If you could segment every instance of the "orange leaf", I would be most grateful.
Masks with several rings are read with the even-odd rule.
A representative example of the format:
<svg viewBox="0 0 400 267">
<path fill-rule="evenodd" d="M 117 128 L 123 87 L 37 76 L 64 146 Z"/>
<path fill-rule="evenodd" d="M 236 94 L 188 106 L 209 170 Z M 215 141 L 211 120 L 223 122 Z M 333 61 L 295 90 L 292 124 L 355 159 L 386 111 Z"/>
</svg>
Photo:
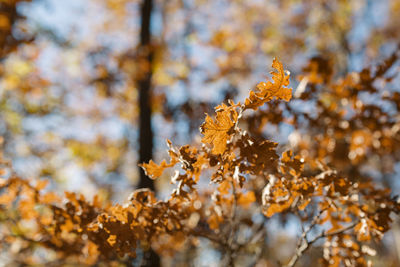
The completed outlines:
<svg viewBox="0 0 400 267">
<path fill-rule="evenodd" d="M 144 163 L 140 165 L 144 170 L 147 176 L 148 176 L 153 179 L 159 178 L 162 174 L 165 169 L 172 166 L 171 164 L 167 164 L 165 160 L 164 160 L 159 164 L 161 165 L 157 165 L 154 161 L 150 160 L 149 163 Z"/>
<path fill-rule="evenodd" d="M 204 134 L 202 141 L 204 143 L 212 144 L 213 146 L 212 152 L 216 154 L 222 154 L 225 150 L 227 141 L 231 134 L 230 132 L 235 124 L 238 116 L 236 110 L 231 106 L 229 107 L 224 104 L 216 108 L 217 113 L 215 121 L 208 115 L 207 115 L 204 123 L 200 127 L 202 134 Z"/>
<path fill-rule="evenodd" d="M 307 207 L 311 200 L 311 198 L 307 198 L 309 199 L 306 199 L 300 202 L 298 206 L 298 209 L 302 211 L 303 210 Z"/>
<path fill-rule="evenodd" d="M 287 87 L 289 84 L 289 80 L 290 74 L 286 74 L 283 68 L 282 63 L 275 59 L 274 58 L 272 66 L 275 70 L 271 72 L 273 82 L 268 81 L 259 83 L 256 88 L 257 92 L 251 91 L 249 97 L 245 101 L 245 107 L 250 108 L 256 110 L 265 103 L 273 99 L 274 98 L 281 99 L 285 101 L 289 101 L 292 96 L 292 89 Z"/>
<path fill-rule="evenodd" d="M 41 196 L 41 203 L 46 204 L 50 204 L 55 202 L 59 202 L 61 200 L 59 196 L 53 192 L 49 192 Z"/>
</svg>

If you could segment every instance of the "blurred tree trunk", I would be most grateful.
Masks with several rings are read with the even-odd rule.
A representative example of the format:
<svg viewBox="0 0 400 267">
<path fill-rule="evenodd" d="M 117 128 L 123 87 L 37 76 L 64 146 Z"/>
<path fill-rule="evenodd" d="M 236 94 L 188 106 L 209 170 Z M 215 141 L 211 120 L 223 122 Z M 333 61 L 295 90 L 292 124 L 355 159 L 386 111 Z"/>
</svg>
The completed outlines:
<svg viewBox="0 0 400 267">
<path fill-rule="evenodd" d="M 143 0 L 141 8 L 141 28 L 140 32 L 139 63 L 144 65 L 140 67 L 145 70 L 140 75 L 138 82 L 140 115 L 139 130 L 139 163 L 147 162 L 152 159 L 153 139 L 153 134 L 151 124 L 151 91 L 152 69 L 153 54 L 151 42 L 151 16 L 153 5 L 153 0 Z M 146 176 L 142 168 L 139 168 L 140 178 L 138 188 L 148 188 L 154 190 L 154 182 Z"/>
<path fill-rule="evenodd" d="M 139 163 L 147 162 L 152 159 L 153 141 L 153 134 L 151 124 L 151 119 L 152 115 L 151 110 L 151 92 L 153 49 L 151 42 L 151 17 L 153 6 L 153 0 L 143 0 L 141 8 L 141 19 L 140 42 L 139 50 L 140 56 L 139 64 L 144 64 L 144 66 L 140 66 L 145 70 L 141 74 L 138 81 L 140 117 L 139 128 Z M 160 266 L 160 257 L 151 249 L 148 251 L 144 252 L 142 266 L 155 267 Z M 139 168 L 140 178 L 138 188 L 148 188 L 155 191 L 154 182 L 146 176 L 142 168 Z"/>
</svg>

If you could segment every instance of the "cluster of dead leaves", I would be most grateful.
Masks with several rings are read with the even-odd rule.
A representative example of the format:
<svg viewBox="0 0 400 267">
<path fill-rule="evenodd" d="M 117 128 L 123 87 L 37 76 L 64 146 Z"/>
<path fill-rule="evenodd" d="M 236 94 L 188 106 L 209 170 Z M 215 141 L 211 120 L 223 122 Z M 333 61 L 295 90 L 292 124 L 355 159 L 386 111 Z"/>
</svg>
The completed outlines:
<svg viewBox="0 0 400 267">
<path fill-rule="evenodd" d="M 142 165 L 148 176 L 154 179 L 161 177 L 167 168 L 172 169 L 171 181 L 176 187 L 166 200 L 160 200 L 149 190 L 136 190 L 123 205 L 102 203 L 96 198 L 91 201 L 72 193 L 66 193 L 65 204 L 52 193 L 43 193 L 45 184 L 41 182 L 33 186 L 29 182 L 16 177 L 4 179 L 1 185 L 0 204 L 1 212 L 9 216 L 12 209 L 16 208 L 15 221 L 35 221 L 35 226 L 25 231 L 6 230 L 1 234 L 6 237 L 2 245 L 22 238 L 26 244 L 34 244 L 57 252 L 55 258 L 92 264 L 102 261 L 115 261 L 124 262 L 126 256 L 135 257 L 138 250 L 153 248 L 160 254 L 176 253 L 186 242 L 195 245 L 199 238 L 208 239 L 222 251 L 239 256 L 252 247 L 255 237 L 265 234 L 265 222 L 271 217 L 293 214 L 312 228 L 322 230 L 321 238 L 325 238 L 323 261 L 332 266 L 347 261 L 361 265 L 367 265 L 365 257 L 371 254 L 371 249 L 365 249 L 366 244 L 379 239 L 390 227 L 390 214 L 399 212 L 399 203 L 392 199 L 388 190 L 376 190 L 373 182 L 352 181 L 317 160 L 307 160 L 289 150 L 278 154 L 278 144 L 262 137 L 253 137 L 239 125 L 239 121 L 244 119 L 242 115 L 245 110 L 260 112 L 259 106 L 273 100 L 290 100 L 289 77 L 278 60 L 273 61 L 273 81 L 260 83 L 255 91 L 251 91 L 244 104 L 231 102 L 217 106 L 215 119 L 208 114 L 200 129 L 204 136 L 201 146 L 187 145 L 177 148 L 168 140 L 169 164 L 165 160 L 158 164 L 152 161 Z M 239 240 L 237 232 L 246 229 L 252 233 L 247 241 Z M 256 213 L 264 214 L 262 222 L 253 222 L 252 217 Z M 208 186 L 200 186 L 201 181 L 206 181 Z M 29 245 L 23 252 L 32 249 Z M 343 243 L 336 240 L 348 240 Z"/>
</svg>

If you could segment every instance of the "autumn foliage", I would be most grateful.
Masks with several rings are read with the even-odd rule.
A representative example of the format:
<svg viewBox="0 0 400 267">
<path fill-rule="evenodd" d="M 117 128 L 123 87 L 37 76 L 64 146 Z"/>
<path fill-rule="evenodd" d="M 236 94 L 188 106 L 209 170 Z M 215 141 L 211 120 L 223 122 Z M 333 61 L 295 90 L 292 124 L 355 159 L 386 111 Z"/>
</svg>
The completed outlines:
<svg viewBox="0 0 400 267">
<path fill-rule="evenodd" d="M 41 247 L 53 252 L 47 257 L 50 262 L 91 264 L 111 262 L 133 263 L 138 252 L 152 248 L 160 255 L 174 255 L 186 246 L 197 247 L 200 240 L 209 240 L 221 253 L 225 265 L 240 265 L 240 259 L 245 258 L 254 263 L 258 262 L 264 252 L 264 239 L 268 237 L 270 219 L 286 220 L 292 216 L 301 227 L 298 241 L 289 258 L 277 259 L 269 264 L 293 266 L 304 258 L 313 246 L 320 247 L 319 260 L 324 266 L 368 266 L 376 252 L 374 247 L 391 227 L 392 215 L 400 213 L 400 203 L 388 188 L 383 187 L 371 178 L 363 177 L 356 171 L 348 170 L 352 166 L 361 166 L 368 152 L 380 156 L 397 157 L 399 131 L 398 122 L 372 104 L 364 105 L 359 98 L 361 92 L 376 91 L 373 81 L 392 78 L 384 76 L 399 57 L 397 52 L 373 71 L 366 69 L 359 73 L 354 73 L 332 82 L 318 61 L 312 61 L 300 79 L 308 79 L 312 90 L 297 97 L 303 101 L 316 97 L 319 86 L 325 86 L 325 99 L 317 99 L 319 107 L 316 119 L 292 110 L 283 119 L 297 126 L 308 124 L 308 133 L 317 133 L 310 138 L 319 141 L 308 144 L 306 139 L 299 140 L 298 151 L 282 150 L 277 142 L 252 135 L 253 130 L 246 130 L 249 124 L 279 110 L 275 103 L 291 101 L 293 92 L 289 85 L 289 74 L 278 59 L 273 60 L 272 80 L 260 82 L 244 101 L 223 103 L 215 107 L 215 114 L 206 116 L 200 128 L 202 135 L 201 143 L 176 147 L 168 140 L 169 159 L 157 164 L 153 161 L 141 164 L 148 176 L 156 180 L 170 168 L 171 182 L 176 187 L 165 201 L 146 188 L 137 190 L 122 204 L 110 204 L 98 199 L 88 200 L 78 194 L 66 192 L 64 197 L 46 190 L 46 180 L 28 181 L 17 177 L 8 163 L 3 161 L 3 175 L 9 177 L 1 180 L 1 193 L 0 198 L 2 247 L 12 249 L 14 244 L 19 244 L 18 261 L 25 264 L 33 264 L 41 259 L 31 251 Z M 349 143 L 345 144 L 350 160 L 342 162 L 334 148 L 330 149 L 329 142 L 338 142 L 342 139 Z M 382 97 L 400 108 L 398 92 Z M 353 117 L 345 119 L 345 109 L 352 109 Z M 346 107 L 334 99 L 348 99 Z M 277 110 L 264 109 L 267 104 Z M 300 117 L 307 121 L 300 123 Z M 245 237 L 239 234 L 247 231 Z"/>
<path fill-rule="evenodd" d="M 400 266 L 400 199 L 399 195 L 400 149 L 400 1 L 292 0 L 97 0 L 75 1 L 45 0 L 0 0 L 0 266 L 144 266 L 236 266 L 276 267 L 285 266 L 377 266 Z"/>
</svg>

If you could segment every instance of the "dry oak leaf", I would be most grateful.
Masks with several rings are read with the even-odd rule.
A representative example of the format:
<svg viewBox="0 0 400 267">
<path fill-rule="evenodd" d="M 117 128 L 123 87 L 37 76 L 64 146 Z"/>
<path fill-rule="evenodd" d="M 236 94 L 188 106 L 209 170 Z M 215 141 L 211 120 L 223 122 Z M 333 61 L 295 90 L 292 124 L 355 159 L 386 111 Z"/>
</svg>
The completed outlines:
<svg viewBox="0 0 400 267">
<path fill-rule="evenodd" d="M 256 109 L 274 98 L 281 99 L 287 101 L 291 100 L 292 94 L 292 89 L 287 87 L 289 84 L 289 80 L 290 74 L 288 73 L 286 74 L 284 69 L 282 63 L 275 58 L 273 62 L 272 66 L 275 70 L 271 72 L 273 82 L 269 81 L 265 82 L 261 82 L 256 86 L 257 92 L 251 91 L 249 97 L 245 101 L 245 107 L 250 108 L 256 110 Z"/>
<path fill-rule="evenodd" d="M 158 165 L 152 160 L 150 160 L 149 163 L 145 163 L 138 165 L 142 167 L 146 174 L 148 176 L 153 179 L 159 178 L 162 174 L 165 169 L 173 166 L 174 164 L 175 163 L 166 164 L 168 163 L 164 160 Z"/>
<path fill-rule="evenodd" d="M 272 217 L 274 214 L 281 213 L 285 211 L 291 207 L 293 200 L 293 198 L 290 198 L 287 202 L 279 203 L 273 203 L 271 204 L 267 207 L 263 209 L 263 211 L 264 215 L 268 217 Z"/>
<path fill-rule="evenodd" d="M 207 113 L 205 120 L 205 122 L 201 125 L 200 130 L 203 135 L 202 142 L 207 143 L 213 145 L 212 153 L 217 154 L 221 154 L 225 152 L 227 142 L 232 133 L 232 130 L 237 121 L 238 117 L 237 111 L 235 110 L 235 106 L 229 106 L 222 104 L 216 108 L 217 116 L 216 114 L 215 122 Z"/>
</svg>

